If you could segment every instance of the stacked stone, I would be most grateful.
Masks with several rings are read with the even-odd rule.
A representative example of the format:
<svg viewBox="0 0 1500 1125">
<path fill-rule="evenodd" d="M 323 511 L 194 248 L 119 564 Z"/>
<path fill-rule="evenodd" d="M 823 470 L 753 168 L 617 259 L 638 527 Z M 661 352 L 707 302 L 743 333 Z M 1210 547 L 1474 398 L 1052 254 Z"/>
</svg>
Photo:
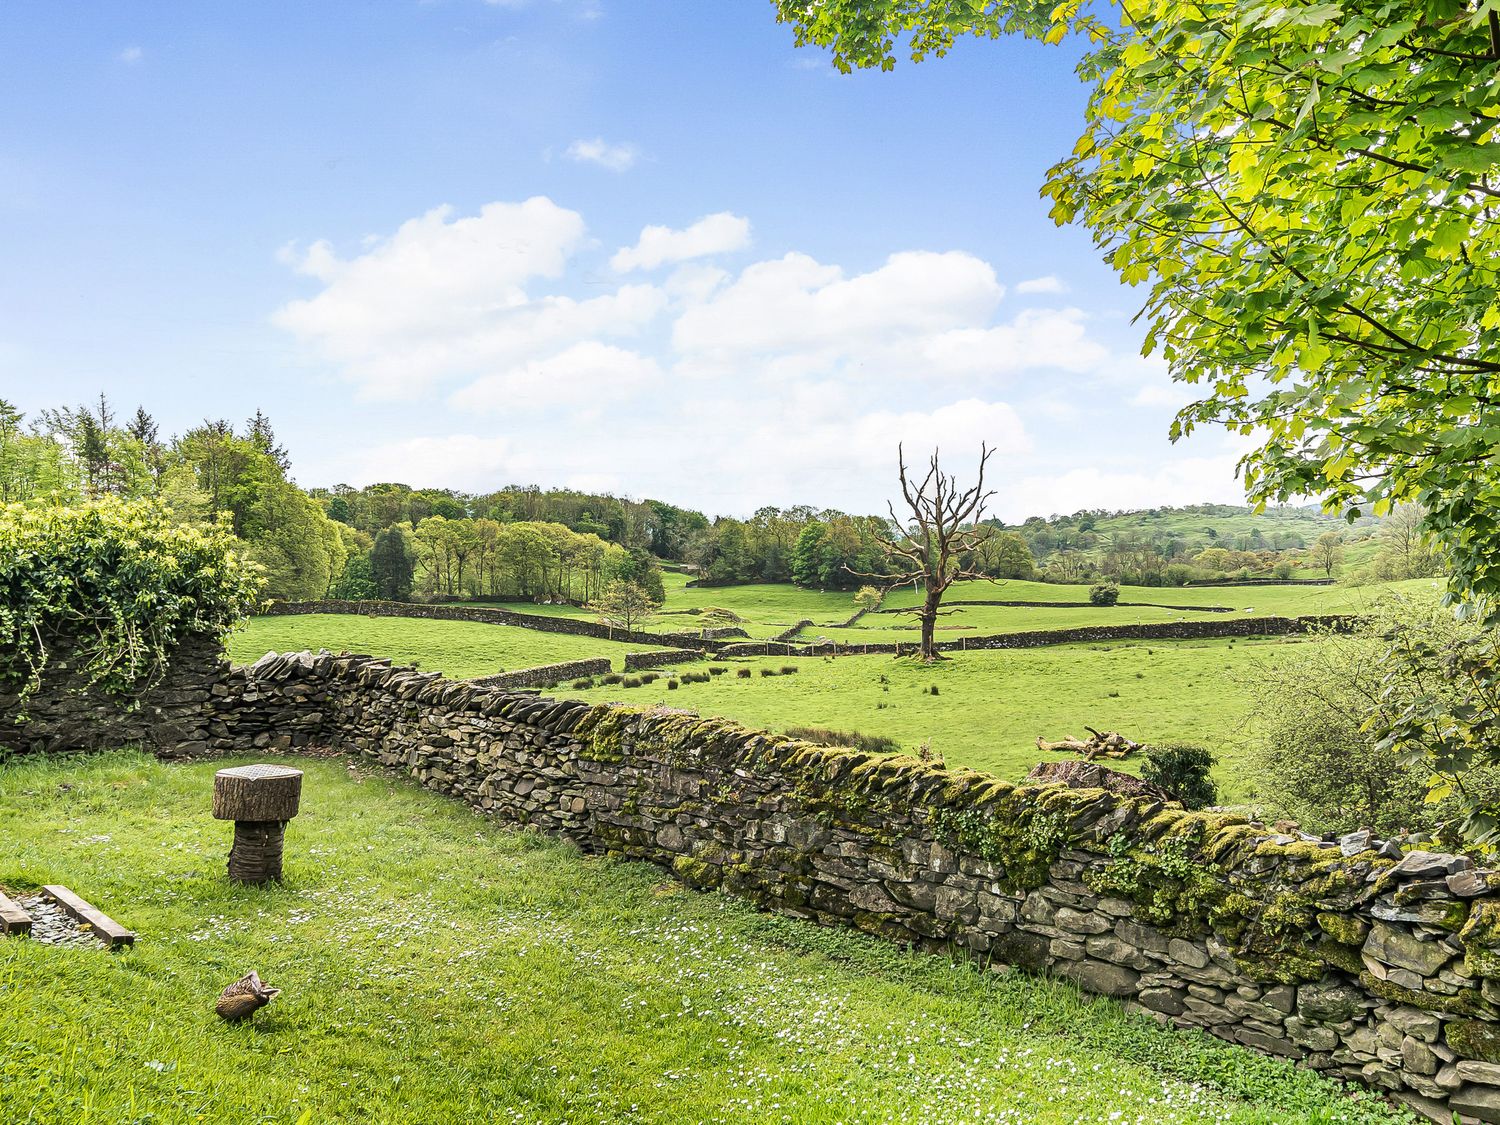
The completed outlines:
<svg viewBox="0 0 1500 1125">
<path fill-rule="evenodd" d="M 743 629 L 732 627 L 672 633 L 656 633 L 639 630 L 625 630 L 582 618 L 528 614 L 501 608 L 377 601 L 328 600 L 272 602 L 265 611 L 266 615 L 343 614 L 369 616 L 388 616 L 512 625 L 540 631 L 615 640 L 639 644 L 672 646 L 685 643 L 718 642 L 724 639 L 749 636 Z"/>
<path fill-rule="evenodd" d="M 395 769 L 490 814 L 574 841 L 583 849 L 658 862 L 695 887 L 724 889 L 772 910 L 822 923 L 851 926 L 925 949 L 962 948 L 989 961 L 1056 973 L 1178 1026 L 1191 1027 L 1385 1090 L 1434 1117 L 1500 1122 L 1500 873 L 1476 870 L 1465 857 L 1413 850 L 1360 833 L 1330 841 L 1220 813 L 1190 813 L 1153 798 L 1054 785 L 1016 787 L 975 772 L 806 744 L 683 712 L 597 707 L 458 681 L 361 656 L 267 655 L 247 668 L 185 671 L 184 707 L 209 683 L 208 743 L 229 752 L 329 743 Z"/>
<path fill-rule="evenodd" d="M 126 699 L 112 696 L 90 682 L 89 670 L 68 636 L 49 635 L 43 638 L 50 657 L 36 690 L 22 703 L 20 685 L 0 680 L 0 757 L 6 751 L 30 753 L 74 753 L 118 748 L 122 745 L 137 744 L 167 748 L 182 754 L 206 751 L 212 691 L 223 673 L 219 645 L 213 637 L 191 636 L 181 643 L 162 677 Z"/>
<path fill-rule="evenodd" d="M 551 686 L 564 680 L 608 674 L 611 670 L 611 662 L 608 657 L 584 659 L 499 673 L 488 676 L 471 678 L 468 682 L 481 686 L 510 689 Z M 627 669 L 629 656 L 634 654 L 627 654 Z"/>
<path fill-rule="evenodd" d="M 668 649 L 627 653 L 624 658 L 624 667 L 627 672 L 642 670 L 705 659 L 706 654 L 702 649 L 680 648 Z"/>
</svg>

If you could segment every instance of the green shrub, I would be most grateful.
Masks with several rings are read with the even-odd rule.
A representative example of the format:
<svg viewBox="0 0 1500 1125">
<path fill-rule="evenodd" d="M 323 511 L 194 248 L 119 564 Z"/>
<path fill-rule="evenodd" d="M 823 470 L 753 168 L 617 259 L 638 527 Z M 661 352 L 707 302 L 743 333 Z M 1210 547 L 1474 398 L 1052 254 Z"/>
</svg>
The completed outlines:
<svg viewBox="0 0 1500 1125">
<path fill-rule="evenodd" d="M 753 670 L 747 667 L 743 667 L 736 670 L 736 674 L 738 678 L 751 678 L 753 674 Z"/>
<path fill-rule="evenodd" d="M 625 688 L 633 688 L 640 687 L 642 683 L 641 678 L 636 676 L 624 676 L 621 682 L 621 686 Z"/>
<path fill-rule="evenodd" d="M 712 666 L 708 668 L 708 673 L 712 676 L 718 676 L 723 674 L 729 670 L 725 667 L 721 666 Z"/>
<path fill-rule="evenodd" d="M 649 684 L 653 683 L 660 678 L 660 673 L 653 671 L 641 673 L 640 679 L 643 684 Z"/>
<path fill-rule="evenodd" d="M 1147 746 L 1140 776 L 1148 782 L 1162 786 L 1176 795 L 1187 809 L 1200 809 L 1217 804 L 1218 790 L 1209 773 L 1218 760 L 1208 749 L 1199 746 L 1180 744 L 1165 744 Z"/>
<path fill-rule="evenodd" d="M 786 735 L 823 746 L 851 748 L 867 753 L 890 754 L 900 753 L 901 747 L 900 742 L 893 738 L 856 731 L 845 731 L 814 727 L 787 728 Z"/>
<path fill-rule="evenodd" d="M 1117 604 L 1119 596 L 1119 587 L 1111 581 L 1094 585 L 1090 590 L 1089 599 L 1091 604 L 1095 606 L 1113 606 Z"/>
<path fill-rule="evenodd" d="M 769 667 L 764 667 L 760 669 L 760 675 L 763 677 L 772 677 L 778 674 L 776 669 Z"/>
<path fill-rule="evenodd" d="M 605 685 L 616 685 L 621 683 L 623 676 L 618 673 L 608 673 L 602 677 L 601 682 Z"/>
<path fill-rule="evenodd" d="M 679 680 L 675 678 L 669 678 L 666 683 L 666 688 L 669 690 L 677 690 L 679 687 Z"/>
<path fill-rule="evenodd" d="M 780 674 L 785 675 L 790 675 L 797 674 L 799 670 L 798 666 L 792 665 L 785 665 L 780 668 Z"/>
<path fill-rule="evenodd" d="M 174 524 L 160 504 L 109 499 L 78 507 L 0 507 L 0 682 L 18 686 L 23 703 L 36 688 L 59 634 L 68 636 L 82 671 L 108 694 L 134 698 L 161 677 L 177 644 L 192 634 L 222 638 L 254 607 L 263 584 L 260 568 L 242 557 L 227 520 L 203 529 Z"/>
<path fill-rule="evenodd" d="M 587 690 L 594 687 L 594 681 L 589 678 L 575 680 L 571 685 L 573 690 Z"/>
<path fill-rule="evenodd" d="M 930 685 L 926 693 L 937 697 L 940 693 L 938 685 Z"/>
</svg>

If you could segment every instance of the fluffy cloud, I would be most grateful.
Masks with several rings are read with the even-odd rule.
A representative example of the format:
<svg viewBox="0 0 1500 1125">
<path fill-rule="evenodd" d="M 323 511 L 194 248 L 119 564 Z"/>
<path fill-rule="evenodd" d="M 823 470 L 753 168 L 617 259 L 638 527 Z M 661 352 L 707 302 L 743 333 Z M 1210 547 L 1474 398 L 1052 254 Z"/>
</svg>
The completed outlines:
<svg viewBox="0 0 1500 1125">
<path fill-rule="evenodd" d="M 450 405 L 466 411 L 501 412 L 517 408 L 566 405 L 575 410 L 602 402 L 630 397 L 658 383 L 663 375 L 655 360 L 625 349 L 592 341 L 577 343 L 557 354 L 484 377 L 449 396 Z"/>
<path fill-rule="evenodd" d="M 636 165 L 640 154 L 635 146 L 628 143 L 608 143 L 601 136 L 590 139 L 577 139 L 570 143 L 564 154 L 570 160 L 582 163 L 591 163 L 615 172 L 623 172 Z"/>
<path fill-rule="evenodd" d="M 706 216 L 681 231 L 658 225 L 644 227 L 636 245 L 619 249 L 610 260 L 615 271 L 624 272 L 637 269 L 652 269 L 661 265 L 743 249 L 750 244 L 750 222 L 727 211 Z"/>
<path fill-rule="evenodd" d="M 142 48 L 133 45 L 125 48 L 118 53 L 117 60 L 127 65 L 136 65 L 143 61 L 144 57 L 144 52 Z"/>
<path fill-rule="evenodd" d="M 673 343 L 685 356 L 708 363 L 731 364 L 797 355 L 817 362 L 986 323 L 1004 293 L 990 265 L 966 253 L 914 251 L 894 254 L 878 269 L 848 278 L 838 266 L 822 265 L 806 254 L 794 253 L 747 267 L 735 281 L 702 303 L 686 310 L 673 327 Z"/>
<path fill-rule="evenodd" d="M 283 256 L 300 272 L 324 283 L 318 295 L 284 305 L 272 318 L 317 355 L 340 368 L 369 398 L 415 397 L 438 380 L 494 374 L 593 336 L 633 335 L 665 308 L 666 295 L 651 285 L 628 285 L 586 300 L 560 295 L 530 296 L 532 283 L 559 278 L 585 235 L 582 217 L 539 196 L 519 204 L 490 203 L 473 216 L 455 217 L 451 208 L 442 206 L 404 224 L 389 238 L 379 239 L 363 254 L 345 261 L 325 241 Z"/>
<path fill-rule="evenodd" d="M 1020 295 L 1059 294 L 1068 292 L 1068 286 L 1059 278 L 1053 275 L 1024 280 L 1018 283 L 1015 288 L 1015 292 Z"/>
</svg>

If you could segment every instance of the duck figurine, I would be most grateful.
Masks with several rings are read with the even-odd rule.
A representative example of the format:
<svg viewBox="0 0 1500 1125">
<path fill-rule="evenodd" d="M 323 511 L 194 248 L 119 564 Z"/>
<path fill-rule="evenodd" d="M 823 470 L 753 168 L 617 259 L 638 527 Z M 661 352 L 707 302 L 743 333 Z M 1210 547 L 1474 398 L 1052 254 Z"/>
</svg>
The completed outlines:
<svg viewBox="0 0 1500 1125">
<path fill-rule="evenodd" d="M 252 971 L 226 987 L 221 993 L 215 1005 L 215 1011 L 223 1019 L 229 1022 L 238 1022 L 251 1016 L 254 1012 L 267 1005 L 282 991 L 264 984 L 256 972 Z"/>
</svg>

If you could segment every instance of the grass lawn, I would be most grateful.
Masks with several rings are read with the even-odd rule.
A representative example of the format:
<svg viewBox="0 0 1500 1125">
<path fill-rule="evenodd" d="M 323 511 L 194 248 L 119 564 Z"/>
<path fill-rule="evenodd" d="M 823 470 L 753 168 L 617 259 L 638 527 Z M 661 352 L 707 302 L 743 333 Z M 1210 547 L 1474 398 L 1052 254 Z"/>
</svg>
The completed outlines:
<svg viewBox="0 0 1500 1125">
<path fill-rule="evenodd" d="M 341 615 L 310 614 L 253 618 L 229 640 L 229 654 L 234 661 L 248 664 L 269 651 L 342 650 L 391 658 L 398 663 L 417 663 L 424 671 L 440 671 L 459 679 L 592 657 L 609 657 L 618 670 L 626 652 L 648 650 L 650 646 L 475 622 Z"/>
<path fill-rule="evenodd" d="M 287 883 L 268 889 L 233 888 L 222 873 L 231 828 L 208 815 L 212 773 L 226 762 L 171 766 L 123 752 L 85 760 L 0 764 L 0 884 L 12 891 L 63 882 L 139 932 L 135 949 L 115 954 L 0 938 L 0 1118 L 8 1122 L 262 1123 L 635 1122 L 1364 1122 L 1408 1120 L 1367 1097 L 1352 1099 L 1312 1074 L 1193 1034 L 1169 1033 L 1059 983 L 996 974 L 845 933 L 758 914 L 726 896 L 692 894 L 649 866 L 581 858 L 566 846 L 480 819 L 458 804 L 337 761 L 307 759 L 302 813 L 288 830 Z M 285 993 L 246 1025 L 226 1026 L 211 1011 L 218 990 L 252 968 Z"/>
<path fill-rule="evenodd" d="M 731 670 L 708 681 L 667 689 L 667 675 L 651 684 L 627 689 L 616 683 L 578 692 L 562 686 L 556 693 L 595 702 L 614 700 L 640 707 L 658 703 L 734 718 L 748 725 L 775 730 L 806 725 L 895 737 L 910 751 L 925 740 L 952 765 L 965 765 L 1017 780 L 1048 755 L 1035 749 L 1036 737 L 1085 736 L 1084 723 L 1099 729 L 1116 729 L 1142 742 L 1189 742 L 1207 745 L 1220 756 L 1216 774 L 1225 801 L 1247 801 L 1254 793 L 1242 764 L 1253 728 L 1250 722 L 1258 666 L 1299 658 L 1315 640 L 1272 639 L 1246 641 L 1136 642 L 961 653 L 930 668 L 914 660 L 872 655 L 831 658 L 767 658 L 714 662 Z M 797 667 L 796 675 L 762 676 L 762 669 L 775 669 Z M 741 668 L 752 671 L 747 679 L 735 674 Z M 1110 764 L 1134 770 L 1135 762 Z"/>
</svg>

